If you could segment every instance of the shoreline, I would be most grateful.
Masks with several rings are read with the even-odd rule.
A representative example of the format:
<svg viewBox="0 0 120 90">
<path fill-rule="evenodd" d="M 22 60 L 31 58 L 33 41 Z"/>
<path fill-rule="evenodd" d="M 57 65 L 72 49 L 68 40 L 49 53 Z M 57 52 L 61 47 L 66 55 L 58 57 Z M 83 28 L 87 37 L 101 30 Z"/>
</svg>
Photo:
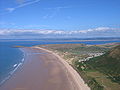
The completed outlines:
<svg viewBox="0 0 120 90">
<path fill-rule="evenodd" d="M 13 65 L 13 67 L 14 69 L 10 71 L 6 77 L 2 80 L 0 82 L 0 86 L 2 86 L 6 81 L 7 83 L 7 79 L 8 81 L 12 76 L 21 66 L 22 65 L 24 64 L 25 58 L 25 53 L 21 48 L 17 48 L 23 53 L 23 57 L 20 62 Z"/>
<path fill-rule="evenodd" d="M 38 90 L 73 90 L 73 89 L 70 88 L 77 88 L 75 90 L 90 90 L 84 82 L 84 81 L 79 78 L 79 76 L 74 76 L 74 73 L 76 73 L 76 71 L 72 70 L 73 73 L 70 73 L 70 71 L 72 67 L 63 61 L 63 62 L 59 59 L 61 59 L 60 57 L 55 55 L 54 53 L 46 51 L 46 50 L 36 48 L 32 47 L 28 48 L 25 48 L 29 50 L 24 52 L 28 53 L 29 51 L 31 52 L 29 56 L 28 54 L 25 59 L 24 64 L 17 69 L 13 74 L 0 88 L 2 90 L 15 90 L 10 88 L 16 88 L 20 86 L 30 88 L 27 90 L 34 90 L 40 88 L 43 88 Z M 44 58 L 49 58 L 47 59 L 51 58 L 50 60 L 52 60 L 53 57 L 56 60 L 54 60 L 55 62 L 51 61 L 52 62 L 49 61 L 50 64 L 47 65 L 51 65 L 47 69 L 51 69 L 46 72 L 51 75 L 49 75 L 42 73 L 42 72 L 46 71 L 46 62 L 48 62 L 48 60 L 46 59 L 43 62 Z M 39 57 L 43 58 L 41 65 L 39 65 L 41 61 L 41 59 L 39 63 L 38 57 Z M 52 82 L 46 82 L 46 78 L 48 80 L 52 78 Z M 53 86 L 52 83 L 56 83 L 58 85 Z M 56 89 L 54 88 L 58 88 L 59 85 L 59 88 L 64 88 L 62 89 Z M 58 74 L 56 73 L 59 73 L 59 69 L 62 73 Z M 80 80 L 81 84 L 77 82 Z M 32 87 L 35 87 L 35 89 L 32 89 Z M 55 76 L 52 77 L 50 76 L 53 75 Z M 85 89 L 80 89 L 82 88 L 87 88 Z M 56 69 L 56 68 L 58 68 L 57 72 Z M 57 62 L 60 62 L 58 63 L 54 63 Z M 29 84 L 32 83 L 32 85 Z M 46 88 L 46 89 L 42 89 L 44 88 Z M 37 56 L 36 58 L 34 57 Z M 35 59 L 34 61 L 32 60 Z M 39 83 L 40 85 L 37 84 Z M 58 61 L 57 59 L 58 57 Z M 44 63 L 45 65 L 43 65 Z M 64 70 L 63 68 L 64 66 Z M 56 65 L 57 64 L 59 65 Z M 65 66 L 66 65 L 68 66 Z M 57 77 L 56 75 L 57 74 Z M 41 84 L 41 87 L 40 86 Z"/>
<path fill-rule="evenodd" d="M 73 77 L 75 81 L 79 88 L 81 88 L 82 87 L 80 83 L 84 84 L 83 86 L 84 88 L 86 85 L 86 89 L 79 89 L 82 90 L 90 90 L 90 89 L 87 84 L 86 82 L 85 84 L 85 82 L 80 76 L 76 70 L 71 66 L 60 56 L 52 51 L 49 50 L 44 48 L 38 47 L 35 46 L 35 48 L 41 49 L 51 53 L 57 57 L 60 59 L 58 60 L 62 60 L 61 61 L 64 65 L 68 71 L 70 74 L 71 72 L 71 74 Z M 84 87 L 84 85 L 85 85 L 85 86 Z"/>
</svg>

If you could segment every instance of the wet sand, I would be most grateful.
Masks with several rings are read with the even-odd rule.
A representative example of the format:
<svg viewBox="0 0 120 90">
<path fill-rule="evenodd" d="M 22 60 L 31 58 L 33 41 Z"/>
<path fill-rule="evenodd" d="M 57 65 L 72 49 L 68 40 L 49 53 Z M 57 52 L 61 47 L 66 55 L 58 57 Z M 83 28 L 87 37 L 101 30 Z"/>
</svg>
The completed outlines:
<svg viewBox="0 0 120 90">
<path fill-rule="evenodd" d="M 5 82 L 0 88 L 0 90 L 89 90 L 89 88 L 84 82 L 73 68 L 64 61 L 64 60 L 54 53 L 50 51 L 41 48 L 35 47 L 31 47 L 33 48 L 23 48 L 23 49 L 25 52 L 26 53 L 25 60 L 24 64 L 12 75 L 10 79 Z"/>
</svg>

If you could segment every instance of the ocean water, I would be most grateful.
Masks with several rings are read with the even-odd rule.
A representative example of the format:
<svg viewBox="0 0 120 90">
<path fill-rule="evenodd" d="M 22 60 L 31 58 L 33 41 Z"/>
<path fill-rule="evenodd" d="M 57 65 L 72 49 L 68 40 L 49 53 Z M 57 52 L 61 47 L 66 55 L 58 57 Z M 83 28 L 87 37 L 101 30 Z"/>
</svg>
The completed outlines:
<svg viewBox="0 0 120 90">
<path fill-rule="evenodd" d="M 24 57 L 24 52 L 21 52 L 23 51 L 19 48 L 14 48 L 13 46 L 19 45 L 26 46 L 40 45 L 43 44 L 60 44 L 73 43 L 71 44 L 76 43 L 81 43 L 94 45 L 97 44 L 102 44 L 116 42 L 120 42 L 120 40 L 108 41 L 90 41 L 74 42 L 68 42 L 64 41 L 66 42 L 62 41 L 61 42 L 51 41 L 8 41 L 8 40 L 6 41 L 0 40 L 0 84 L 1 84 L 10 77 L 19 66 L 23 63 Z"/>
<path fill-rule="evenodd" d="M 22 58 L 23 60 L 24 54 L 20 49 L 16 48 L 12 48 L 11 46 L 7 45 L 2 45 L 3 43 L 1 45 L 1 41 L 0 43 L 0 82 L 2 83 L 5 78 L 7 79 L 7 77 L 11 75 L 16 68 L 18 67 L 19 63 L 21 63 Z"/>
</svg>

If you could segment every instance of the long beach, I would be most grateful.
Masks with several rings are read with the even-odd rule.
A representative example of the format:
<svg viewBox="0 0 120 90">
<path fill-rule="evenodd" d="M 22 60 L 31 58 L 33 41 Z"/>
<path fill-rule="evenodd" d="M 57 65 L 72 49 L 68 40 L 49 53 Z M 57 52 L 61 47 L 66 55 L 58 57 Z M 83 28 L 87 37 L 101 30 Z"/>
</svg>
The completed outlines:
<svg viewBox="0 0 120 90">
<path fill-rule="evenodd" d="M 12 75 L 10 79 L 5 82 L 0 88 L 0 90 L 90 90 L 88 86 L 86 85 L 82 79 L 74 69 L 66 62 L 61 57 L 54 53 L 48 50 L 42 48 L 36 47 L 33 47 L 29 48 L 23 48 L 26 54 L 24 64 Z"/>
</svg>

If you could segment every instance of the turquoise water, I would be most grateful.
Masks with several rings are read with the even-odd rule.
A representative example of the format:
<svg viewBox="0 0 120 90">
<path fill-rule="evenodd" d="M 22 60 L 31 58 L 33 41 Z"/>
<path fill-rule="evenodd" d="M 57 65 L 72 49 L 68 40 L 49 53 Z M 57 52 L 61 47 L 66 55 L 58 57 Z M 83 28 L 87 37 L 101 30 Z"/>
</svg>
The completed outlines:
<svg viewBox="0 0 120 90">
<path fill-rule="evenodd" d="M 6 45 L 4 46 L 0 45 L 0 81 L 1 81 L 12 73 L 11 71 L 13 71 L 16 67 L 17 69 L 18 64 L 20 63 L 23 58 L 24 55 L 22 51 L 19 50 L 21 49 L 13 48 L 11 47 Z"/>
<path fill-rule="evenodd" d="M 48 41 L 50 42 L 42 41 L 0 41 L 0 82 L 2 82 L 2 81 L 7 79 L 8 77 L 8 76 L 12 75 L 13 71 L 15 71 L 22 62 L 23 62 L 24 54 L 19 48 L 14 48 L 12 47 L 17 45 L 28 46 L 36 45 L 47 44 L 57 44 L 72 43 L 81 43 L 94 45 L 97 44 L 102 44 L 116 42 L 120 42 L 120 40 L 115 40 L 117 41 L 113 40 L 115 41 L 92 41 L 76 42 L 63 42 L 65 41 L 60 42 Z"/>
</svg>

